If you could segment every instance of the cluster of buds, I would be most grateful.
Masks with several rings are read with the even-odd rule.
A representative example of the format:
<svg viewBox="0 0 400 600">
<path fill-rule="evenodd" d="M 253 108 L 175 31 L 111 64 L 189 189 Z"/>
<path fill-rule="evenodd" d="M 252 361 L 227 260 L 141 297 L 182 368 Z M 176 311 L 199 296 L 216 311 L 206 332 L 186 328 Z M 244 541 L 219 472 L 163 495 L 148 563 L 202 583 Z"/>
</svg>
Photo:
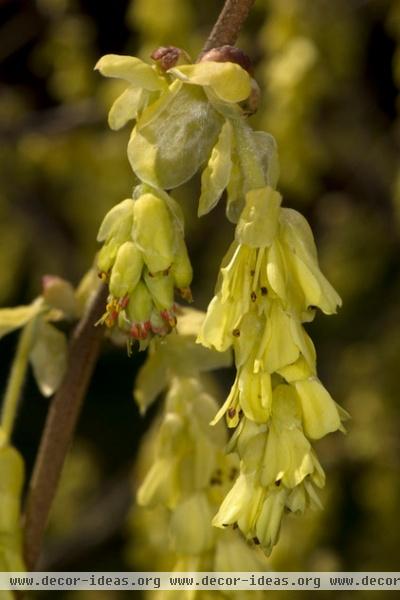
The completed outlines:
<svg viewBox="0 0 400 600">
<path fill-rule="evenodd" d="M 174 289 L 178 290 L 182 298 L 191 301 L 190 285 L 192 278 L 192 270 L 183 236 L 183 225 L 179 208 L 170 196 L 159 190 L 153 190 L 144 186 L 140 186 L 135 190 L 134 197 L 123 201 L 111 209 L 105 217 L 100 227 L 98 238 L 104 244 L 98 255 L 97 264 L 100 278 L 109 284 L 109 294 L 106 311 L 101 320 L 109 328 L 116 326 L 128 335 L 129 346 L 136 340 L 140 341 L 141 348 L 146 347 L 153 335 L 164 336 L 176 326 L 176 306 L 174 298 Z"/>
</svg>

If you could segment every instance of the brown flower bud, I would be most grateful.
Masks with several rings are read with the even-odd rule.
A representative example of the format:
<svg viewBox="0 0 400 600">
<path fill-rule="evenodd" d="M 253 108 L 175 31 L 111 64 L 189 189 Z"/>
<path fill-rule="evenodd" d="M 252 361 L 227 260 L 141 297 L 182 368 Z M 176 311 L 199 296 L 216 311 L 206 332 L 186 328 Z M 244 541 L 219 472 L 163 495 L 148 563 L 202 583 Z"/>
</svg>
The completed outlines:
<svg viewBox="0 0 400 600">
<path fill-rule="evenodd" d="M 187 64 L 192 62 L 188 54 L 183 50 L 179 48 L 172 46 L 166 47 L 160 47 L 153 51 L 150 57 L 157 63 L 161 70 L 166 71 L 180 64 Z"/>
<path fill-rule="evenodd" d="M 220 47 L 214 48 L 202 55 L 200 62 L 206 61 L 225 62 L 231 62 L 239 64 L 241 67 L 251 74 L 252 74 L 253 70 L 251 61 L 249 57 L 240 49 L 236 47 L 228 45 L 225 45 Z"/>
</svg>

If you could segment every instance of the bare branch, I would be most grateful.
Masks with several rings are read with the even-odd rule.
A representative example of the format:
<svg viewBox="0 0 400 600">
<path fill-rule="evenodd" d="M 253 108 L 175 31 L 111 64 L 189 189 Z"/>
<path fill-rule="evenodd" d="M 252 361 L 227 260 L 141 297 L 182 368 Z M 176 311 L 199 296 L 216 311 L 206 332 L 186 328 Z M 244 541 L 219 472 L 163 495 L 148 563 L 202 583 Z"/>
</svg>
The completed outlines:
<svg viewBox="0 0 400 600">
<path fill-rule="evenodd" d="M 215 47 L 226 45 L 234 45 L 241 29 L 255 1 L 256 0 L 226 0 L 225 4 L 215 25 L 212 30 L 202 51 L 202 54 Z"/>
<path fill-rule="evenodd" d="M 27 567 L 33 570 L 38 559 L 51 506 L 57 487 L 66 455 L 70 445 L 83 401 L 99 354 L 103 332 L 101 327 L 93 327 L 104 311 L 107 292 L 107 288 L 102 284 L 89 309 L 78 325 L 72 337 L 69 352 L 69 362 L 66 375 L 50 406 L 28 491 L 24 522 L 25 528 L 24 551 Z"/>
</svg>

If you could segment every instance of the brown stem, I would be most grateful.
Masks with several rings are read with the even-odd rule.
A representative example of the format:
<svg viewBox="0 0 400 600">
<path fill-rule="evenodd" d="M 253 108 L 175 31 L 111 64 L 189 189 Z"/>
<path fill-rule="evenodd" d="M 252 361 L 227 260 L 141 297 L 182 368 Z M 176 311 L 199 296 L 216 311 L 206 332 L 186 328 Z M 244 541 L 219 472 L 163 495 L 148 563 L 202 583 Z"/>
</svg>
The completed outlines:
<svg viewBox="0 0 400 600">
<path fill-rule="evenodd" d="M 226 0 L 223 8 L 202 50 L 202 54 L 216 47 L 226 45 L 234 45 L 241 29 L 255 1 L 256 0 Z"/>
<path fill-rule="evenodd" d="M 72 336 L 69 351 L 69 361 L 66 375 L 50 406 L 28 491 L 24 519 L 25 523 L 24 553 L 27 569 L 33 569 L 37 563 L 51 506 L 57 487 L 66 455 L 70 445 L 83 401 L 99 354 L 102 337 L 102 327 L 93 327 L 104 311 L 107 289 L 103 284 L 96 294 L 87 312 L 77 326 Z"/>
<path fill-rule="evenodd" d="M 53 399 L 48 414 L 28 491 L 24 519 L 24 553 L 27 569 L 34 569 L 39 557 L 43 538 L 52 502 L 57 488 L 65 458 L 71 442 L 84 397 L 86 393 L 100 350 L 102 335 L 102 328 L 95 328 L 94 324 L 100 317 L 104 309 L 107 292 L 105 286 L 102 285 L 87 313 L 79 323 L 72 337 L 69 352 L 69 362 L 66 375 L 60 388 Z M 241 28 L 255 0 L 226 0 L 224 7 L 202 51 L 227 44 L 234 44 Z"/>
</svg>

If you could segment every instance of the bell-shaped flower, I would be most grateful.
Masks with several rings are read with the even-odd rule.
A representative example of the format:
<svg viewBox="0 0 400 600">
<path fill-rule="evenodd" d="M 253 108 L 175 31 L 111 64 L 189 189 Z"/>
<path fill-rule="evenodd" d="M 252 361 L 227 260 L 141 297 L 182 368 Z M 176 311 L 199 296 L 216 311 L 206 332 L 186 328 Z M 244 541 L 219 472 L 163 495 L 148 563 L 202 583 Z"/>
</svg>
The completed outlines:
<svg viewBox="0 0 400 600">
<path fill-rule="evenodd" d="M 219 410 L 211 423 L 212 425 L 216 423 L 226 414 L 228 427 L 237 427 L 242 412 L 248 420 L 249 419 L 257 423 L 266 423 L 270 415 L 272 398 L 271 376 L 268 372 L 262 371 L 254 372 L 253 361 L 247 361 L 243 366 L 239 367 L 234 383 L 226 400 Z"/>
<path fill-rule="evenodd" d="M 215 540 L 215 531 L 211 524 L 213 513 L 212 508 L 204 491 L 200 491 L 193 494 L 181 502 L 174 510 L 171 517 L 169 529 L 169 533 L 173 550 L 179 555 L 185 554 L 190 555 L 197 555 L 205 553 L 211 549 Z"/>
<path fill-rule="evenodd" d="M 310 439 L 319 439 L 331 432 L 338 430 L 344 431 L 341 422 L 342 418 L 346 418 L 347 413 L 340 411 L 337 405 L 328 392 L 316 376 L 302 381 L 294 381 L 293 386 L 296 391 L 301 405 L 303 425 L 305 433 Z"/>
<path fill-rule="evenodd" d="M 138 492 L 138 501 L 140 505 L 153 506 L 160 503 L 173 508 L 186 497 L 207 487 L 212 474 L 216 468 L 218 453 L 225 440 L 224 430 L 220 428 L 214 429 L 209 427 L 208 423 L 215 411 L 216 404 L 213 398 L 204 392 L 199 382 L 194 379 L 175 378 L 167 397 L 165 414 L 157 438 L 154 462 Z"/>
<path fill-rule="evenodd" d="M 266 554 L 270 553 L 278 538 L 286 500 L 288 496 L 288 492 L 284 486 L 280 487 L 273 486 L 267 489 L 258 484 L 256 475 L 242 473 L 237 480 L 225 498 L 213 520 L 213 525 L 217 527 L 226 527 L 230 525 L 237 525 L 246 538 L 260 544 Z"/>
<path fill-rule="evenodd" d="M 329 314 L 335 313 L 338 306 L 341 306 L 341 300 L 339 296 L 325 277 L 321 272 L 319 267 L 316 247 L 311 230 L 305 218 L 295 210 L 284 208 L 280 214 L 279 232 L 275 243 L 268 256 L 268 278 L 271 288 L 282 300 L 285 306 L 293 308 L 297 307 L 299 314 L 311 307 L 319 307 L 324 313 Z"/>
<path fill-rule="evenodd" d="M 273 483 L 278 484 L 282 483 L 288 488 L 294 488 L 302 482 L 308 476 L 315 478 L 315 483 L 321 487 L 324 483 L 324 475 L 310 443 L 304 435 L 302 425 L 302 415 L 294 389 L 289 385 L 279 385 L 273 391 L 272 413 L 268 431 L 260 478 L 261 484 L 266 487 Z"/>
</svg>

